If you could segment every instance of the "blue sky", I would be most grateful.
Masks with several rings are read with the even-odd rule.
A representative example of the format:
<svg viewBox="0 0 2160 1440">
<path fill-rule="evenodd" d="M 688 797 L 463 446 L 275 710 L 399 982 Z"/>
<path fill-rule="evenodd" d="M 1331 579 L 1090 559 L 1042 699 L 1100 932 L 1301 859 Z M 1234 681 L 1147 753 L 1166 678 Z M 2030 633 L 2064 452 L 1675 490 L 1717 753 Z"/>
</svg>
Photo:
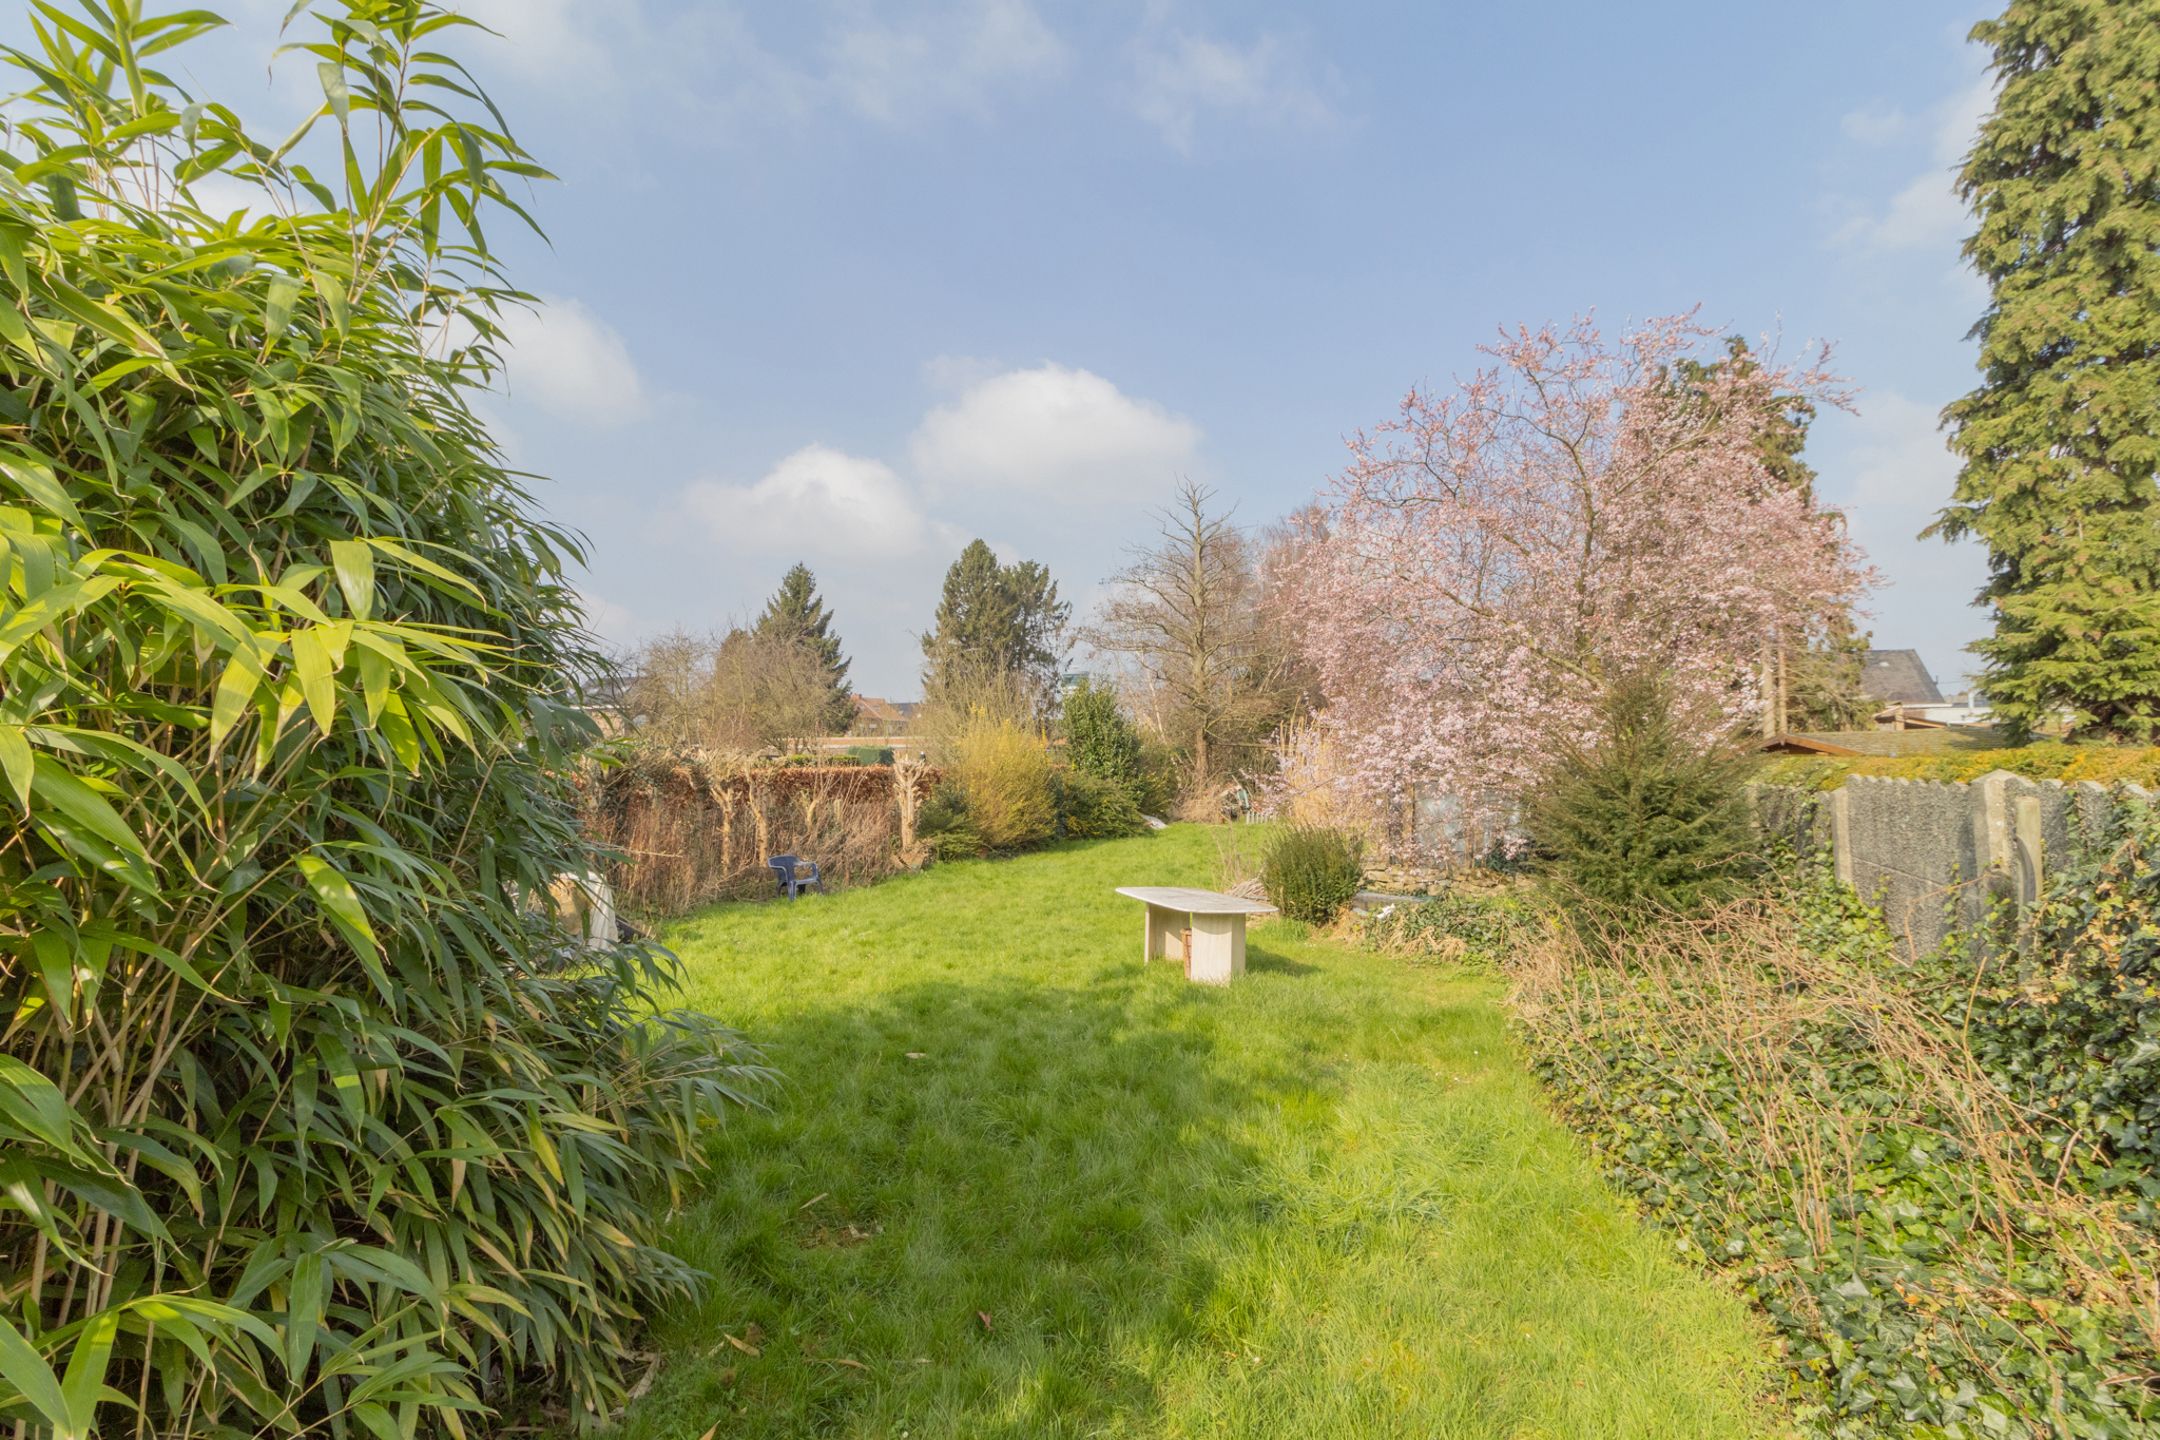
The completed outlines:
<svg viewBox="0 0 2160 1440">
<path fill-rule="evenodd" d="M 489 404 L 515 460 L 546 475 L 545 503 L 591 539 L 588 602 L 612 641 L 748 616 L 792 560 L 807 560 L 824 584 L 865 692 L 909 696 L 942 571 L 969 537 L 1046 564 L 1083 609 L 1180 473 L 1212 483 L 1253 523 L 1300 505 L 1341 461 L 1343 436 L 1387 417 L 1406 386 L 1465 373 L 1497 326 L 1595 313 L 1609 327 L 1698 305 L 1706 322 L 1784 344 L 1831 339 L 1860 409 L 1820 420 L 1808 456 L 1890 583 L 1872 601 L 1877 644 L 1916 647 L 1946 682 L 1968 670 L 1979 554 L 1913 538 L 1946 498 L 1954 473 L 1935 419 L 1974 378 L 1967 332 L 1984 296 L 1956 253 L 1964 228 L 1949 174 L 1987 100 L 1981 54 L 1962 37 L 1983 7 L 1927 0 L 1818 0 L 1818 4 L 1213 4 L 1192 0 L 802 0 L 741 5 L 680 0 L 471 0 L 467 8 L 507 33 L 469 48 L 524 141 L 563 180 L 535 197 L 552 243 L 512 242 L 513 275 L 551 308 L 520 327 L 507 394 Z M 271 124 L 308 99 L 301 77 L 264 81 L 279 0 L 238 0 L 235 30 L 191 64 L 195 80 Z"/>
</svg>

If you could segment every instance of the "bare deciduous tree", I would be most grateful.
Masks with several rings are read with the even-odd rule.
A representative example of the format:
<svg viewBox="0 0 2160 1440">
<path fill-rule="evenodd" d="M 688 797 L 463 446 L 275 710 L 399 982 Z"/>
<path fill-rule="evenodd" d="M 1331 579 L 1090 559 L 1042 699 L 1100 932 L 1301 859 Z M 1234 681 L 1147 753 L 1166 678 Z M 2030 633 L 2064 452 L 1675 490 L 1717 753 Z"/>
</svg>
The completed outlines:
<svg viewBox="0 0 2160 1440">
<path fill-rule="evenodd" d="M 636 675 L 625 698 L 641 735 L 665 744 L 744 752 L 794 747 L 825 733 L 831 692 L 830 676 L 815 654 L 789 639 L 738 627 L 715 639 L 677 631 L 647 644 L 632 663 Z"/>
<path fill-rule="evenodd" d="M 1236 764 L 1242 752 L 1258 745 L 1294 707 L 1296 690 L 1286 647 L 1271 643 L 1263 618 L 1261 570 L 1253 544 L 1227 512 L 1213 513 L 1214 491 L 1184 479 L 1169 506 L 1159 513 L 1157 542 L 1134 549 L 1132 563 L 1111 578 L 1112 594 L 1081 638 L 1096 652 L 1125 661 L 1139 710 L 1185 756 L 1191 788 L 1197 789 Z"/>
</svg>

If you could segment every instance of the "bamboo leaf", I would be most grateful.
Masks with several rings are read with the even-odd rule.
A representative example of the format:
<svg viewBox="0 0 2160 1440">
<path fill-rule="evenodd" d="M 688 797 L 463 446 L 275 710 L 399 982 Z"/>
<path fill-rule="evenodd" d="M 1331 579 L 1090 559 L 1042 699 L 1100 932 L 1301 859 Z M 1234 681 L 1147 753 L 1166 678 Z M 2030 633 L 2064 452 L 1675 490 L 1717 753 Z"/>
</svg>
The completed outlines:
<svg viewBox="0 0 2160 1440">
<path fill-rule="evenodd" d="M 325 636 L 325 626 L 315 626 L 293 632 L 289 643 L 301 692 L 318 730 L 327 735 L 333 730 L 336 715 L 335 666 Z"/>
<path fill-rule="evenodd" d="M 36 756 L 31 787 L 33 803 L 44 802 L 117 851 L 147 861 L 149 853 L 116 810 L 88 784 L 75 776 L 51 756 Z"/>
<path fill-rule="evenodd" d="M 296 1377 L 308 1375 L 325 1295 L 325 1265 L 320 1252 L 303 1256 L 296 1264 L 289 1289 L 288 1314 L 283 1353 L 288 1372 Z"/>
<path fill-rule="evenodd" d="M 363 958 L 373 959 L 379 951 L 379 945 L 365 910 L 350 882 L 336 866 L 318 856 L 302 854 L 295 861 L 311 892 L 326 916 Z"/>
<path fill-rule="evenodd" d="M 354 617 L 362 621 L 371 617 L 375 596 L 374 551 L 365 540 L 340 540 L 331 543 L 333 564 L 339 586 Z"/>
<path fill-rule="evenodd" d="M 108 1309 L 93 1316 L 77 1335 L 61 1385 L 68 1415 L 68 1422 L 61 1432 L 71 1440 L 87 1440 L 96 1429 L 96 1414 L 119 1325 L 119 1314 Z"/>
<path fill-rule="evenodd" d="M 25 815 L 29 813 L 33 755 L 22 725 L 0 725 L 0 772 Z"/>
<path fill-rule="evenodd" d="M 235 649 L 221 674 L 214 694 L 209 735 L 213 751 L 217 750 L 253 704 L 266 673 L 263 659 L 250 642 Z"/>
<path fill-rule="evenodd" d="M 51 1368 L 4 1314 L 0 1314 L 0 1376 L 14 1392 L 30 1405 L 56 1430 L 65 1431 L 71 1423 L 71 1412 L 67 1395 Z"/>
<path fill-rule="evenodd" d="M 0 1120 L 69 1155 L 84 1156 L 75 1139 L 75 1114 L 56 1085 L 39 1072 L 12 1056 L 0 1054 Z"/>
<path fill-rule="evenodd" d="M 317 69 L 322 89 L 327 102 L 342 124 L 348 122 L 351 99 L 351 92 L 342 66 L 334 61 L 326 60 L 319 63 Z"/>
<path fill-rule="evenodd" d="M 82 517 L 47 463 L 21 456 L 0 453 L 0 474 L 15 488 L 44 508 L 80 529 L 83 525 Z"/>
<path fill-rule="evenodd" d="M 276 340 L 286 332 L 292 319 L 294 304 L 300 292 L 300 282 L 290 275 L 277 275 L 269 281 L 265 303 L 265 342 Z"/>
</svg>

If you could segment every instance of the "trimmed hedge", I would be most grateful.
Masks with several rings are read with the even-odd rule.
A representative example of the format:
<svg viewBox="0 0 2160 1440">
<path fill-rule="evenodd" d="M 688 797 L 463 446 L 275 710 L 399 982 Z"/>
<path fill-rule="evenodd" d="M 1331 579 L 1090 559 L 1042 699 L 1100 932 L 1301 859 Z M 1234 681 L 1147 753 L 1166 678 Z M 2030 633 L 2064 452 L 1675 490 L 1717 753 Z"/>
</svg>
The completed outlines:
<svg viewBox="0 0 2160 1440">
<path fill-rule="evenodd" d="M 1751 778 L 1765 784 L 1820 790 L 1834 789 L 1854 776 L 1950 782 L 1969 781 L 2001 769 L 2033 780 L 2090 781 L 2105 784 L 2129 783 L 2160 788 L 2160 748 L 2042 741 L 2025 747 L 1894 757 L 1781 756 L 1764 760 Z"/>
</svg>

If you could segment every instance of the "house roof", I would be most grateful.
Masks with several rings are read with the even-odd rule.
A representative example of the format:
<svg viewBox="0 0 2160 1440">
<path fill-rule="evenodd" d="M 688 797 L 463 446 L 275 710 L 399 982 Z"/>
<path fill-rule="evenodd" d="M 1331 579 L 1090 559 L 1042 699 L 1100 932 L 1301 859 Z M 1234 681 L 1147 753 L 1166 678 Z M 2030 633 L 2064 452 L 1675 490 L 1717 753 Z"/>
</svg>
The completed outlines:
<svg viewBox="0 0 2160 1440">
<path fill-rule="evenodd" d="M 1863 666 L 1860 689 L 1869 698 L 1881 704 L 1940 704 L 1944 698 L 1917 651 L 1910 649 L 1868 651 Z"/>
<path fill-rule="evenodd" d="M 852 697 L 859 714 L 887 723 L 905 723 L 912 721 L 921 708 L 921 701 L 893 701 L 886 698 L 857 694 Z"/>
</svg>

